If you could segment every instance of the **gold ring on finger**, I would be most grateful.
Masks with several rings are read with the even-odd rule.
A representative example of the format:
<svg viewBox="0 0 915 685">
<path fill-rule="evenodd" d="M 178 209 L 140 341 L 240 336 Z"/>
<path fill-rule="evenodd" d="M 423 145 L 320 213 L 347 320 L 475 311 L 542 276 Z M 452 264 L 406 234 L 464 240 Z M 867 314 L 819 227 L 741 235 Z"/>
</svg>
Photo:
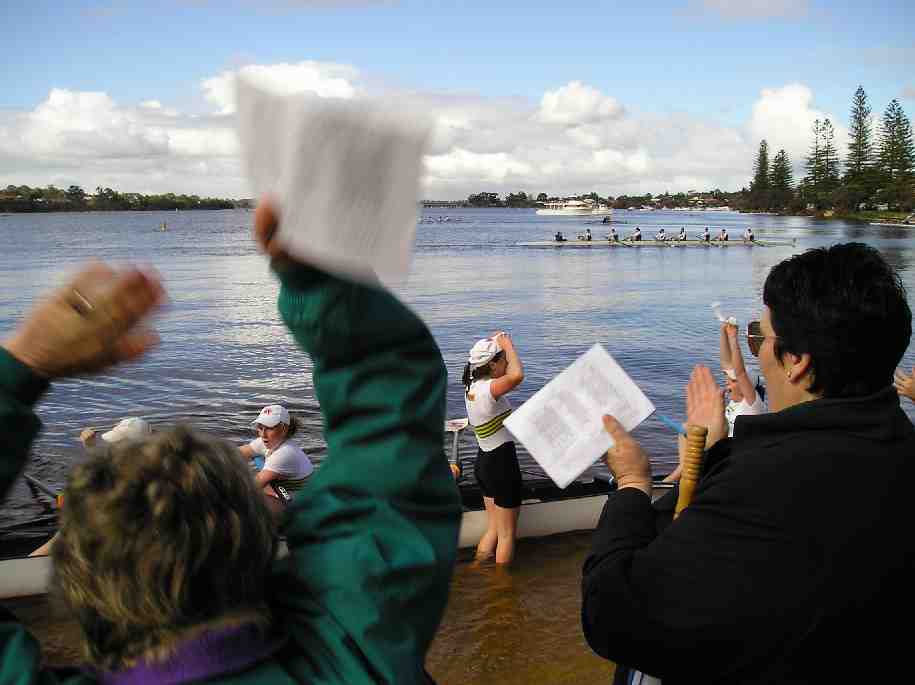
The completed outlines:
<svg viewBox="0 0 915 685">
<path fill-rule="evenodd" d="M 75 299 L 71 301 L 71 305 L 76 312 L 81 315 L 84 316 L 95 310 L 95 306 L 77 289 L 73 287 L 72 294 Z"/>
</svg>

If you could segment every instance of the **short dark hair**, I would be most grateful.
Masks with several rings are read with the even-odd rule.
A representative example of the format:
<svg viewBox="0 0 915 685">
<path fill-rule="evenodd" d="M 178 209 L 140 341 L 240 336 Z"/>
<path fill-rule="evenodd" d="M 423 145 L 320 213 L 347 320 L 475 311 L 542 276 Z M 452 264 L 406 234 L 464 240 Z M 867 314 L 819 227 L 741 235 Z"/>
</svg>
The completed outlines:
<svg viewBox="0 0 915 685">
<path fill-rule="evenodd" d="M 153 434 L 141 441 L 123 441 L 93 453 L 90 459 L 73 470 L 67 485 L 59 537 L 51 548 L 54 567 L 52 587 L 76 617 L 82 633 L 84 656 L 91 665 L 106 670 L 122 670 L 144 656 L 169 654 L 187 631 L 210 621 L 246 612 L 264 623 L 269 616 L 266 604 L 266 580 L 274 552 L 273 524 L 263 496 L 235 447 L 182 426 Z"/>
<path fill-rule="evenodd" d="M 763 300 L 768 307 L 776 339 L 774 349 L 779 360 L 784 353 L 810 353 L 813 373 L 810 391 L 826 397 L 852 397 L 868 395 L 888 386 L 892 381 L 893 373 L 909 344 L 911 333 L 911 312 L 904 287 L 898 275 L 876 249 L 860 243 L 850 243 L 809 250 L 779 263 L 770 272 L 764 285 Z"/>
</svg>

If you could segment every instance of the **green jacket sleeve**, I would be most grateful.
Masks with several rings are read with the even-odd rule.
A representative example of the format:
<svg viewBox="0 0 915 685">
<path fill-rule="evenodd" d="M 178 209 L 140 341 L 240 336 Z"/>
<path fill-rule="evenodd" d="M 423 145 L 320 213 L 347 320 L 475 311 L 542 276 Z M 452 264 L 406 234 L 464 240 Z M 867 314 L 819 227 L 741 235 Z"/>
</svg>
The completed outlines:
<svg viewBox="0 0 915 685">
<path fill-rule="evenodd" d="M 3 453 L 0 459 L 0 499 L 5 500 L 6 496 L 23 469 L 27 458 L 29 448 L 41 425 L 41 423 L 31 408 L 48 387 L 48 382 L 37 376 L 26 366 L 0 347 L 0 434 L 3 440 Z"/>
<path fill-rule="evenodd" d="M 0 346 L 0 432 L 3 442 L 3 449 L 0 458 L 0 499 L 4 500 L 13 484 L 24 468 L 30 446 L 41 425 L 32 408 L 48 386 L 48 381 L 37 376 Z M 14 616 L 4 610 L 0 610 L 0 683 L 56 683 L 61 681 L 52 673 L 39 671 L 41 658 L 38 643 L 16 620 Z"/>
<path fill-rule="evenodd" d="M 296 680 L 323 683 L 423 683 L 423 659 L 443 614 L 455 555 L 461 503 L 442 448 L 447 374 L 438 348 L 424 323 L 386 290 L 347 282 L 301 266 L 281 272 L 280 313 L 298 343 L 312 357 L 314 386 L 322 412 L 329 455 L 293 504 L 285 530 L 291 556 L 278 562 L 272 581 L 272 606 L 276 618 L 285 623 L 292 639 L 285 663 Z"/>
</svg>

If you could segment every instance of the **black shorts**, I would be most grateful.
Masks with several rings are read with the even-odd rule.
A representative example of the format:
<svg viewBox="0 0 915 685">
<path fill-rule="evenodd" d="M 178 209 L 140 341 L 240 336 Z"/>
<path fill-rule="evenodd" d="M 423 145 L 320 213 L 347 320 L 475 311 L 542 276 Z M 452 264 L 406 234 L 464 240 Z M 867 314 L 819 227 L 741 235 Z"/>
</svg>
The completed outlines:
<svg viewBox="0 0 915 685">
<path fill-rule="evenodd" d="M 516 508 L 520 506 L 522 501 L 522 479 L 514 441 L 507 441 L 494 450 L 486 452 L 479 448 L 474 466 L 474 472 L 476 480 L 484 496 L 493 498 L 496 505 L 505 508 Z"/>
</svg>

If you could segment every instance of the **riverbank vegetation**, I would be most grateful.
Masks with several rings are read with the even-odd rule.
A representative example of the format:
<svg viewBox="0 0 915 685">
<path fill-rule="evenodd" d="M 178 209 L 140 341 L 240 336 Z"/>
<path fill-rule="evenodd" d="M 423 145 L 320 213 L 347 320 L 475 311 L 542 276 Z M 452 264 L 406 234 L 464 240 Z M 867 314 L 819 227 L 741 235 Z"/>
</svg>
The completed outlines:
<svg viewBox="0 0 915 685">
<path fill-rule="evenodd" d="M 167 193 L 160 195 L 146 195 L 138 193 L 122 193 L 109 188 L 97 187 L 95 194 L 88 194 L 80 186 L 72 185 L 66 190 L 50 185 L 45 188 L 9 185 L 4 189 L 0 189 L 0 212 L 47 212 L 70 211 L 124 211 L 228 209 L 251 206 L 251 201 L 201 197 L 193 195 Z"/>
<path fill-rule="evenodd" d="M 872 116 L 872 110 L 863 87 L 859 86 L 852 99 L 847 156 L 843 161 L 837 151 L 834 126 L 829 119 L 816 120 L 812 126 L 809 152 L 804 161 L 805 176 L 795 185 L 792 177 L 791 164 L 784 150 L 779 150 L 770 163 L 768 143 L 765 139 L 760 142 L 754 165 L 753 177 L 743 208 L 748 210 L 793 213 L 805 212 L 870 220 L 904 217 L 915 209 L 915 143 L 910 122 L 897 99 L 891 100 L 876 126 Z"/>
</svg>

